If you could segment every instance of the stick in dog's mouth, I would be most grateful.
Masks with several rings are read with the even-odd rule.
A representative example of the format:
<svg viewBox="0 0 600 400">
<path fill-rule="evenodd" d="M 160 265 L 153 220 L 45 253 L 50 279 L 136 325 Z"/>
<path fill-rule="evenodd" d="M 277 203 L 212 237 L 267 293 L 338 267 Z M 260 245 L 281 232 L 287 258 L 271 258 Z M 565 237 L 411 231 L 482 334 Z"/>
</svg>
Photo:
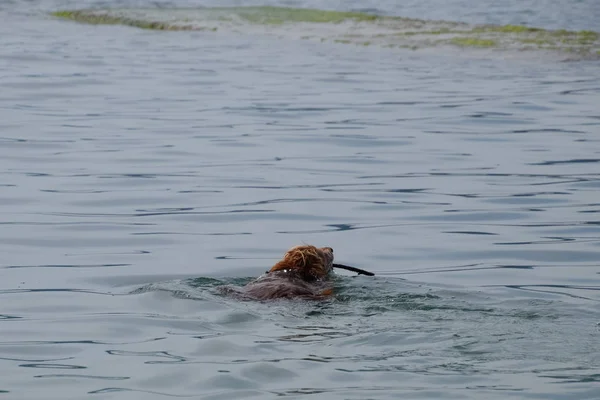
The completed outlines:
<svg viewBox="0 0 600 400">
<path fill-rule="evenodd" d="M 370 276 L 374 276 L 375 274 L 369 271 L 364 270 L 356 267 L 349 266 L 342 264 L 334 263 L 331 265 L 335 268 L 341 269 L 349 271 L 358 273 L 360 275 Z M 267 275 L 270 271 L 266 271 Z"/>
<path fill-rule="evenodd" d="M 375 274 L 371 272 L 358 268 L 345 265 L 341 264 L 334 263 L 331 265 L 335 268 L 343 269 L 346 270 L 358 273 L 359 275 L 374 276 Z"/>
</svg>

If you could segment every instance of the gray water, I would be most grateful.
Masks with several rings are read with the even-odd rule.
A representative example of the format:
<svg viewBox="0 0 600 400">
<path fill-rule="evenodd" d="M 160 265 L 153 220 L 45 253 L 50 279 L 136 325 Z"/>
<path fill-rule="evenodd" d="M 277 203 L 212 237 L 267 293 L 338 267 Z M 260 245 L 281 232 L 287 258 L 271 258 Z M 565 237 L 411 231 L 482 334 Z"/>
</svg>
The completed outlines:
<svg viewBox="0 0 600 400">
<path fill-rule="evenodd" d="M 117 26 L 90 26 L 49 18 L 46 12 L 78 6 L 152 6 L 152 2 L 0 1 L 0 394 L 6 399 L 238 399 L 242 398 L 379 399 L 599 399 L 600 390 L 600 62 L 553 62 L 488 55 L 445 54 L 282 39 L 220 32 L 157 32 Z M 552 28 L 591 29 L 599 21 L 596 1 L 539 2 L 429 1 L 415 2 L 274 2 L 270 4 L 373 11 L 420 18 L 527 24 Z M 290 246 L 303 243 L 334 247 L 337 261 L 374 271 L 374 279 L 340 273 L 332 301 L 256 303 L 222 297 L 215 288 L 223 284 L 242 284 L 274 264 Z M 177 5 L 211 5 L 188 1 Z"/>
</svg>

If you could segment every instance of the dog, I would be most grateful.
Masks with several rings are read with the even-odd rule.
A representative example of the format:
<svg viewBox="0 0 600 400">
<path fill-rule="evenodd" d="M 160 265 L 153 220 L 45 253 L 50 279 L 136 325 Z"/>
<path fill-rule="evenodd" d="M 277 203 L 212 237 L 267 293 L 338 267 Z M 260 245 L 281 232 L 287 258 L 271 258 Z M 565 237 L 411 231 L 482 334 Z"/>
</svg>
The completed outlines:
<svg viewBox="0 0 600 400">
<path fill-rule="evenodd" d="M 329 283 L 329 279 L 333 273 L 333 249 L 329 247 L 318 248 L 311 245 L 300 245 L 289 249 L 281 260 L 274 265 L 268 272 L 236 291 L 241 297 L 257 300 L 268 300 L 285 298 L 292 299 L 296 298 L 317 300 L 329 298 L 333 293 L 333 289 Z"/>
</svg>

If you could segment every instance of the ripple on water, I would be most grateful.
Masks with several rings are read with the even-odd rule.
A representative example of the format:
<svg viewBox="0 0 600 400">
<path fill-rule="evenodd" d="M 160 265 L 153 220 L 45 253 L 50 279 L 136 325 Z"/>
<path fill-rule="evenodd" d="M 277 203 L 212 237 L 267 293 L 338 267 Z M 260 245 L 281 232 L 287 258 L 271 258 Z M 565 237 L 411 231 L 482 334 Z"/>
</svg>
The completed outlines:
<svg viewBox="0 0 600 400">
<path fill-rule="evenodd" d="M 590 324 L 573 329 L 576 319 L 568 310 L 574 305 L 560 297 L 548 297 L 544 300 L 518 293 L 526 287 L 506 287 L 492 289 L 494 293 L 435 287 L 393 278 L 377 279 L 338 277 L 335 283 L 338 294 L 333 301 L 317 302 L 274 301 L 270 303 L 238 302 L 218 294 L 214 289 L 222 284 L 244 284 L 248 278 L 224 279 L 200 278 L 154 284 L 134 290 L 135 294 L 165 291 L 178 298 L 220 304 L 222 313 L 217 316 L 205 309 L 201 317 L 219 331 L 219 335 L 202 336 L 202 344 L 183 362 L 202 363 L 217 355 L 227 365 L 202 381 L 212 390 L 221 387 L 220 382 L 229 381 L 228 374 L 244 389 L 247 378 L 251 380 L 253 389 L 262 390 L 267 384 L 269 391 L 290 392 L 306 386 L 304 379 L 309 374 L 314 389 L 334 396 L 347 394 L 337 383 L 347 381 L 362 382 L 356 389 L 370 394 L 374 389 L 365 384 L 363 373 L 368 372 L 379 382 L 389 382 L 388 389 L 394 391 L 410 390 L 394 386 L 390 373 L 422 376 L 420 383 L 409 389 L 428 388 L 442 376 L 452 388 L 459 389 L 465 373 L 473 381 L 485 384 L 487 376 L 508 377 L 515 373 L 528 375 L 530 381 L 543 382 L 549 378 L 555 382 L 563 382 L 566 376 L 581 382 L 595 382 L 596 369 L 583 366 L 582 359 L 592 362 L 594 355 L 585 352 L 580 346 L 581 341 L 591 344 L 598 328 Z M 273 383 L 273 375 L 286 378 Z M 506 391 L 520 388 L 506 384 Z M 590 310 L 591 314 L 598 318 L 598 312 Z M 571 338 L 564 342 L 565 334 Z M 525 354 L 529 362 L 523 363 Z"/>
<path fill-rule="evenodd" d="M 14 398 L 82 398 L 91 393 L 101 397 L 145 398 L 184 397 L 208 399 L 303 397 L 342 399 L 436 398 L 519 399 L 525 398 L 598 399 L 600 298 L 598 198 L 598 63 L 503 59 L 493 52 L 443 54 L 213 32 L 160 32 L 113 26 L 89 26 L 47 18 L 46 12 L 70 5 L 35 1 L 0 4 L 0 74 L 3 80 L 0 101 L 0 294 L 0 391 Z M 376 272 L 375 279 L 338 275 L 335 298 L 321 302 L 243 302 L 220 294 L 219 285 L 243 285 L 277 261 L 288 247 L 302 242 L 334 247 L 338 261 Z M 427 2 L 377 4 L 379 11 L 430 19 L 454 19 L 588 30 L 596 9 L 587 0 L 541 7 L 530 2 Z M 326 3 L 306 0 L 301 5 L 330 8 Z M 344 3 L 343 8 L 363 9 L 365 4 Z M 91 0 L 76 7 L 98 6 Z"/>
</svg>

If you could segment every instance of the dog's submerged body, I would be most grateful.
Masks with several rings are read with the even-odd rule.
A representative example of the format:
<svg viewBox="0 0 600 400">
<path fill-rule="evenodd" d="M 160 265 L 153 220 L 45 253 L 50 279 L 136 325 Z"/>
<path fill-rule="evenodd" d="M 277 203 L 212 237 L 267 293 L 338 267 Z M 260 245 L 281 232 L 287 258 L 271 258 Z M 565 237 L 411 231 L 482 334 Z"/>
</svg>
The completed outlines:
<svg viewBox="0 0 600 400">
<path fill-rule="evenodd" d="M 264 275 L 249 283 L 244 287 L 234 291 L 238 295 L 247 298 L 259 300 L 265 300 L 283 298 L 323 299 L 331 295 L 333 291 L 328 281 L 333 269 L 333 249 L 329 247 L 318 248 L 310 245 L 295 246 L 286 252 L 283 259 L 276 264 Z"/>
</svg>

